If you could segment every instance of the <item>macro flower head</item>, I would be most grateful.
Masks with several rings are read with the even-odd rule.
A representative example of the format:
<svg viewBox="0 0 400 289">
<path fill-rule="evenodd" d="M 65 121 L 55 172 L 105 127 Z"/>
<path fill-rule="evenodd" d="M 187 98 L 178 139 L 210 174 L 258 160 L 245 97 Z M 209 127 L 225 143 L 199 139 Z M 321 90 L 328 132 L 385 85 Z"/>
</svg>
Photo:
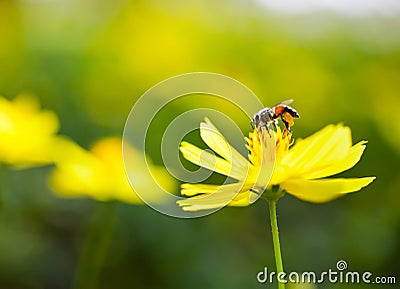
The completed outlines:
<svg viewBox="0 0 400 289">
<path fill-rule="evenodd" d="M 41 110 L 39 103 L 35 98 L 29 95 L 23 94 L 10 101 L 0 96 L 0 161 L 14 167 L 22 168 L 30 166 L 36 166 L 50 163 L 54 160 L 60 138 L 56 134 L 59 128 L 59 124 L 57 116 L 52 111 Z"/>
<path fill-rule="evenodd" d="M 215 156 L 191 144 L 183 142 L 180 149 L 184 157 L 191 162 L 209 169 L 214 165 L 214 171 L 236 180 L 235 183 L 220 185 L 186 183 L 181 185 L 181 194 L 191 197 L 177 202 L 185 210 L 191 211 L 216 208 L 226 205 L 237 206 L 246 206 L 252 204 L 252 194 L 262 194 L 265 189 L 267 193 L 279 187 L 279 191 L 288 193 L 302 200 L 317 203 L 327 202 L 348 193 L 357 191 L 371 183 L 376 177 L 348 178 L 326 178 L 352 168 L 360 159 L 366 146 L 366 141 L 361 141 L 354 145 L 352 143 L 350 128 L 342 125 L 329 125 L 305 139 L 297 139 L 293 145 L 292 136 L 286 130 L 282 131 L 279 126 L 271 138 L 265 129 L 259 130 L 256 127 L 246 140 L 249 152 L 247 160 L 230 145 L 210 120 L 205 119 L 200 128 L 200 133 L 203 141 L 220 156 Z M 206 199 L 205 195 L 214 196 Z"/>
</svg>

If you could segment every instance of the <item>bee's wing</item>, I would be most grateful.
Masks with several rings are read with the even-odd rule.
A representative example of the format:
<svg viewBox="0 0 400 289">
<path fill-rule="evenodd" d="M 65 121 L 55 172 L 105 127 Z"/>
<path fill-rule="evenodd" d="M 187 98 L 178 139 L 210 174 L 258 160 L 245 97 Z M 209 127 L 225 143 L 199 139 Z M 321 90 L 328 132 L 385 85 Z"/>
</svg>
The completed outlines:
<svg viewBox="0 0 400 289">
<path fill-rule="evenodd" d="M 293 99 L 290 99 L 288 100 L 283 101 L 279 104 L 286 105 L 287 105 L 293 102 Z"/>
</svg>

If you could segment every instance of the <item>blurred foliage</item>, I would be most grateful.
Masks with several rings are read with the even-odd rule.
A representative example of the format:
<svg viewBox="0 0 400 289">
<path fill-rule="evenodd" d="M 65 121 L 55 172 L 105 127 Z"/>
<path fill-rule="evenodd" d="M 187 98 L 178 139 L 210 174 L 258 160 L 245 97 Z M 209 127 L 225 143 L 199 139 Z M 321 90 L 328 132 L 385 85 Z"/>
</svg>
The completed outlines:
<svg viewBox="0 0 400 289">
<path fill-rule="evenodd" d="M 352 128 L 354 143 L 364 138 L 370 142 L 359 165 L 342 176 L 377 175 L 377 180 L 363 191 L 324 205 L 307 204 L 286 195 L 278 204 L 278 210 L 285 271 L 322 271 L 335 268 L 338 259 L 346 260 L 351 270 L 370 271 L 376 275 L 389 276 L 396 275 L 399 282 L 400 255 L 399 172 L 400 112 L 400 22 L 398 18 L 370 17 L 348 18 L 339 15 L 315 14 L 293 16 L 275 15 L 254 3 L 225 1 L 130 1 L 126 0 L 108 1 L 0 1 L 0 94 L 10 99 L 25 91 L 38 97 L 45 108 L 56 112 L 60 120 L 60 133 L 69 137 L 87 149 L 98 139 L 109 136 L 120 136 L 129 110 L 139 96 L 157 82 L 180 73 L 196 71 L 210 71 L 224 74 L 239 80 L 255 92 L 267 106 L 294 97 L 293 106 L 302 114 L 294 129 L 294 138 L 306 136 L 328 124 L 342 122 Z M 97 288 L 262 288 L 267 285 L 257 283 L 256 274 L 266 266 L 270 269 L 274 267 L 266 204 L 260 201 L 249 208 L 226 208 L 210 216 L 193 220 L 174 219 L 157 213 L 146 206 L 119 204 L 110 213 L 115 219 L 112 229 L 108 228 L 109 239 L 103 260 L 97 259 L 100 272 Z M 51 166 L 17 171 L 2 165 L 0 169 L 0 288 L 68 288 L 77 283 L 75 271 L 83 261 L 82 253 L 89 228 L 100 226 L 91 220 L 105 204 L 87 199 L 63 199 L 53 195 L 45 181 Z M 172 103 L 170 110 L 176 114 L 194 104 Z M 161 163 L 158 145 L 148 149 L 156 165 Z M 248 119 L 242 118 L 236 120 L 245 133 L 250 129 Z M 206 105 L 218 107 L 224 113 L 224 107 L 207 99 Z M 383 288 L 385 286 L 360 285 L 354 287 Z M 320 284 L 317 288 L 331 288 L 333 284 Z M 155 137 L 161 137 L 162 129 L 153 131 Z M 336 284 L 334 288 L 350 288 L 344 284 Z"/>
</svg>

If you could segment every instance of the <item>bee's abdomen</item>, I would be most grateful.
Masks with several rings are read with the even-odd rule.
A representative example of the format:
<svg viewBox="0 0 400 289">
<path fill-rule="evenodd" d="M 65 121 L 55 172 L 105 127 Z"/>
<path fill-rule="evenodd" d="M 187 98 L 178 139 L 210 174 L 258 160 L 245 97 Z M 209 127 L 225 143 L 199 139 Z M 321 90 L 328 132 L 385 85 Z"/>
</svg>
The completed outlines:
<svg viewBox="0 0 400 289">
<path fill-rule="evenodd" d="M 293 118 L 300 118 L 300 116 L 298 112 L 294 109 L 292 107 L 286 106 L 284 108 L 284 112 L 286 112 L 290 114 Z"/>
</svg>

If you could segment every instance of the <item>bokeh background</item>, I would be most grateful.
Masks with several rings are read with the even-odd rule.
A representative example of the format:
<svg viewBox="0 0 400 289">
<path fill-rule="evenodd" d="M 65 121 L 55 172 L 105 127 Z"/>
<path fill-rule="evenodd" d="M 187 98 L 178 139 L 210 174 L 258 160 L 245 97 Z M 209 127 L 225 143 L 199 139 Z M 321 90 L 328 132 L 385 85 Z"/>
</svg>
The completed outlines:
<svg viewBox="0 0 400 289">
<path fill-rule="evenodd" d="M 306 8 L 285 10 L 285 5 L 266 5 L 260 1 L 172 1 L 151 0 L 127 1 L 2 0 L 0 6 L 0 95 L 10 99 L 21 93 L 29 93 L 40 99 L 43 107 L 57 112 L 61 125 L 60 132 L 87 149 L 98 139 L 109 136 L 121 136 L 126 118 L 136 99 L 153 85 L 169 77 L 186 72 L 207 71 L 228 75 L 247 85 L 267 106 L 293 97 L 293 106 L 302 114 L 294 129 L 294 137 L 306 136 L 328 124 L 341 122 L 352 127 L 354 142 L 365 139 L 369 142 L 360 164 L 342 176 L 377 176 L 377 180 L 362 191 L 323 205 L 305 203 L 287 195 L 277 204 L 285 271 L 324 271 L 335 268 L 338 260 L 346 260 L 351 271 L 372 271 L 375 275 L 400 277 L 400 170 L 400 8 L 392 1 L 382 1 L 369 10 L 348 1 L 338 9 Z M 264 268 L 274 269 L 273 251 L 266 203 L 262 200 L 247 208 L 226 208 L 210 216 L 191 220 L 177 219 L 160 214 L 145 206 L 115 202 L 101 202 L 88 198 L 62 198 L 49 188 L 47 177 L 52 165 L 21 170 L 3 164 L 0 168 L 0 289 L 66 288 L 271 288 L 271 284 L 257 284 L 256 274 Z M 387 288 L 381 285 L 318 284 L 318 288 Z M 149 154 L 155 164 L 162 165 L 157 145 L 149 148 Z M 172 114 L 185 111 L 191 104 L 178 102 L 169 108 Z M 245 134 L 251 129 L 247 119 L 235 119 Z M 213 106 L 213 100 L 198 97 L 199 105 Z M 152 131 L 155 137 L 162 135 L 162 126 Z M 223 112 L 225 107 L 216 101 L 215 105 Z M 176 182 L 176 194 L 180 185 Z"/>
</svg>

